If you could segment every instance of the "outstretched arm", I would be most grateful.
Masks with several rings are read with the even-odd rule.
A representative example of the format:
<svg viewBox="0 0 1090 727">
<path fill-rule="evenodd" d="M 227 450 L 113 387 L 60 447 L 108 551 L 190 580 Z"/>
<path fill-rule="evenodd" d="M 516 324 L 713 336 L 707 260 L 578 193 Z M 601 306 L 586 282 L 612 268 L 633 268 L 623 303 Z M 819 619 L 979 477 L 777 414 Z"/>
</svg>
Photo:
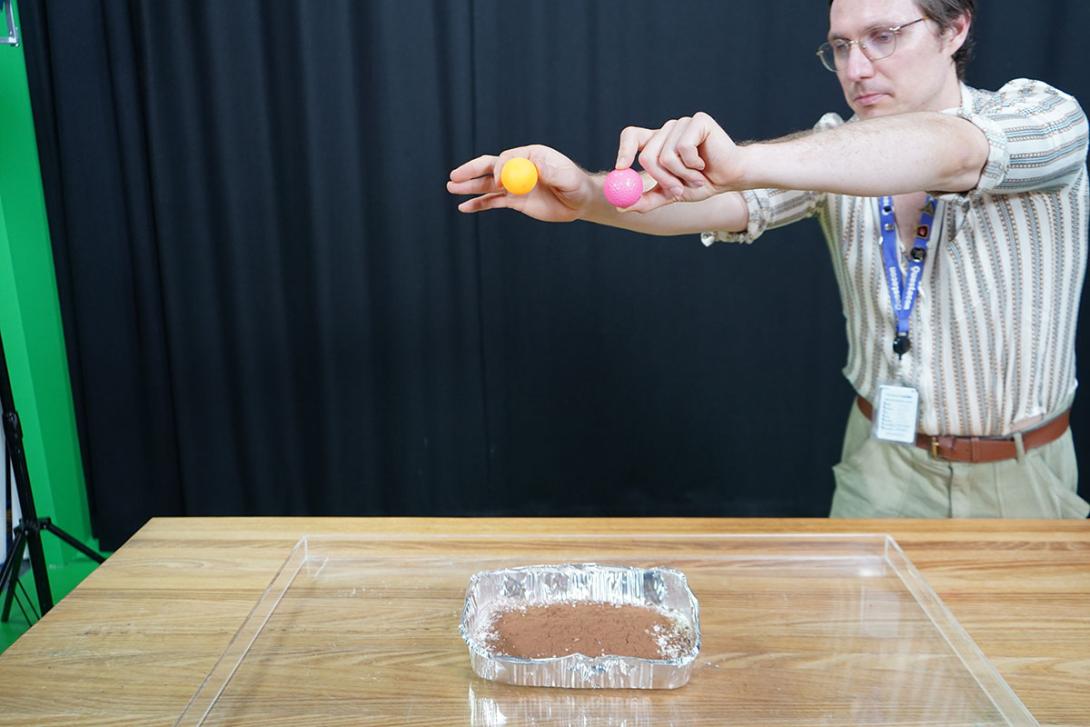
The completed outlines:
<svg viewBox="0 0 1090 727">
<path fill-rule="evenodd" d="M 826 132 L 809 134 L 783 142 L 742 147 L 746 188 L 768 187 L 809 190 L 865 196 L 875 196 L 923 191 L 962 192 L 975 188 L 988 158 L 988 140 L 974 124 L 961 118 L 934 112 L 916 112 L 883 117 L 844 125 Z"/>
<path fill-rule="evenodd" d="M 849 123 L 832 130 L 743 146 L 736 144 L 709 115 L 702 113 L 669 122 L 656 131 L 631 126 L 622 133 L 617 162 L 618 169 L 630 166 L 638 155 L 639 163 L 659 185 L 631 210 L 645 213 L 676 201 L 697 201 L 727 192 L 763 188 L 794 189 L 871 196 L 922 191 L 960 192 L 974 188 L 988 159 L 989 144 L 983 133 L 968 120 L 940 113 L 918 112 Z"/>
</svg>

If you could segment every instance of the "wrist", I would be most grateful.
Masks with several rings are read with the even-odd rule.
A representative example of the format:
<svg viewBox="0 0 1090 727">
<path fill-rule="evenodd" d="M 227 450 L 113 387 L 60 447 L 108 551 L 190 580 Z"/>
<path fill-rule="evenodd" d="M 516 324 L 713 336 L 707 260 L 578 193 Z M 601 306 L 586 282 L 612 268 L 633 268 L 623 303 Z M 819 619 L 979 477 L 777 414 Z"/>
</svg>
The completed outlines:
<svg viewBox="0 0 1090 727">
<path fill-rule="evenodd" d="M 603 191 L 606 173 L 591 173 L 587 172 L 584 180 L 585 190 L 583 196 L 583 203 L 577 211 L 576 218 L 582 221 L 595 222 L 601 221 L 607 212 L 612 210 L 605 199 Z"/>
<path fill-rule="evenodd" d="M 723 191 L 740 191 L 773 186 L 766 177 L 769 167 L 769 143 L 755 143 L 737 147 L 737 175 Z"/>
</svg>

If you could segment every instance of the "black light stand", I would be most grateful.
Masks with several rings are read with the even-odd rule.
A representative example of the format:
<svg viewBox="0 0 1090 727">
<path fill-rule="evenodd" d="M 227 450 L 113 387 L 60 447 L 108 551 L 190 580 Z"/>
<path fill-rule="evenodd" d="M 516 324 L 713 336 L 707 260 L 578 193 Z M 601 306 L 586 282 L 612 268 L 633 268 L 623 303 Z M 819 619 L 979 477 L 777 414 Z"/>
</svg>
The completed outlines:
<svg viewBox="0 0 1090 727">
<path fill-rule="evenodd" d="M 23 446 L 21 425 L 16 410 L 2 340 L 0 336 L 0 402 L 7 453 L 11 463 L 21 514 L 20 522 L 14 530 L 14 541 L 0 572 L 0 592 L 6 592 L 0 622 L 8 621 L 19 578 L 24 549 L 28 549 L 38 598 L 40 616 L 44 616 L 54 605 L 42 545 L 41 530 L 49 532 L 98 563 L 105 562 L 103 557 L 51 522 L 51 518 L 39 518 L 36 513 Z"/>
</svg>

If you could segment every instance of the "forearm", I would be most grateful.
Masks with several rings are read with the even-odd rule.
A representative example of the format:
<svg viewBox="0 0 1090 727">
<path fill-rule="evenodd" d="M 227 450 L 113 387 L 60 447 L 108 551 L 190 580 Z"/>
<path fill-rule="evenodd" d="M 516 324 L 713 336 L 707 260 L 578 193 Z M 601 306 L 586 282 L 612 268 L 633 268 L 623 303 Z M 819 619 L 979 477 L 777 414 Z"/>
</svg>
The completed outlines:
<svg viewBox="0 0 1090 727">
<path fill-rule="evenodd" d="M 664 236 L 694 234 L 710 230 L 740 231 L 745 229 L 748 223 L 748 210 L 742 195 L 737 192 L 726 192 L 698 202 L 681 202 L 660 207 L 645 213 L 631 212 L 621 212 L 607 202 L 602 192 L 604 174 L 595 174 L 590 178 L 594 187 L 591 206 L 579 218 L 586 221 L 647 234 Z"/>
<path fill-rule="evenodd" d="M 847 124 L 828 131 L 741 147 L 743 176 L 739 186 L 743 188 L 770 188 L 806 190 L 868 196 L 926 191 L 962 192 L 975 188 L 988 156 L 988 143 L 983 133 L 973 124 L 957 117 L 931 112 L 920 112 L 879 118 Z"/>
</svg>

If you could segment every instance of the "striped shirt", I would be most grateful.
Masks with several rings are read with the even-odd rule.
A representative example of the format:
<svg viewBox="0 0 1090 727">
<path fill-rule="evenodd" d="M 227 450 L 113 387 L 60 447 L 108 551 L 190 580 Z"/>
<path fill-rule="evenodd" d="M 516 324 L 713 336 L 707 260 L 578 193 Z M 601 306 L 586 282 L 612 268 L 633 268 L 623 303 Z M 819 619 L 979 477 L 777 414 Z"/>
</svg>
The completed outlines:
<svg viewBox="0 0 1090 727">
<path fill-rule="evenodd" d="M 858 394 L 873 401 L 880 383 L 904 383 L 920 392 L 920 431 L 929 435 L 1005 436 L 1032 421 L 1051 418 L 1071 406 L 1076 391 L 1075 358 L 1076 320 L 1087 260 L 1088 190 L 1086 161 L 1088 144 L 1087 118 L 1074 98 L 1038 81 L 1016 79 L 994 93 L 963 86 L 961 107 L 945 111 L 965 119 L 983 130 L 991 149 L 977 188 L 965 193 L 936 195 L 939 202 L 917 300 L 911 316 L 912 349 L 899 360 L 891 346 L 896 324 L 883 274 L 878 198 L 786 190 L 754 190 L 743 192 L 750 216 L 745 232 L 704 232 L 702 242 L 751 242 L 768 229 L 816 216 L 825 235 L 840 290 L 849 348 L 843 372 Z M 826 114 L 816 126 L 819 132 L 845 123 L 837 114 Z"/>
</svg>

